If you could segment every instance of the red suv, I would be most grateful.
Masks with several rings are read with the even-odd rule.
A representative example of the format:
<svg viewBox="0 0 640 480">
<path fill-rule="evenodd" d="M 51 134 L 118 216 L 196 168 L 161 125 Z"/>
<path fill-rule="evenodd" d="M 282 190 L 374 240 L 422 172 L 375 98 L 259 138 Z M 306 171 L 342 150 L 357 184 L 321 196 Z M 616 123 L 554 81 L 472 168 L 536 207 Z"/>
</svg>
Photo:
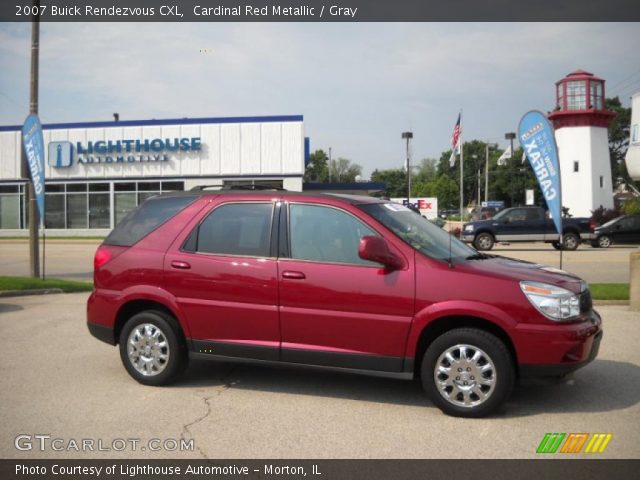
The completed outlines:
<svg viewBox="0 0 640 480">
<path fill-rule="evenodd" d="M 141 384 L 162 385 L 174 381 L 187 365 L 188 357 L 238 357 L 391 374 L 406 378 L 420 377 L 429 398 L 447 414 L 470 417 L 484 416 L 496 410 L 508 397 L 519 375 L 563 375 L 579 368 L 595 358 L 602 335 L 600 316 L 593 310 L 587 283 L 568 273 L 541 265 L 479 253 L 401 205 L 367 197 L 275 191 L 202 190 L 155 196 L 127 216 L 104 241 L 95 254 L 94 290 L 87 304 L 88 329 L 94 336 L 112 345 L 120 344 L 120 356 L 129 374 Z"/>
</svg>

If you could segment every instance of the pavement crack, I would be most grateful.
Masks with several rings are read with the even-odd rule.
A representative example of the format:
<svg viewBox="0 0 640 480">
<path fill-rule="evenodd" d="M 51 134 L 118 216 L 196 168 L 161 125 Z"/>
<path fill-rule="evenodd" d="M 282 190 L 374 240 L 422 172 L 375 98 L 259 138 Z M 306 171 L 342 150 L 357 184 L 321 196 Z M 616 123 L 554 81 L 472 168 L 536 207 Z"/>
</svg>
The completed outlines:
<svg viewBox="0 0 640 480">
<path fill-rule="evenodd" d="M 234 365 L 221 379 L 221 388 L 214 393 L 214 394 L 202 397 L 206 407 L 205 413 L 191 422 L 183 425 L 180 437 L 185 443 L 189 437 L 195 443 L 195 438 L 190 428 L 200 423 L 209 417 L 212 412 L 212 407 L 211 400 L 221 395 L 233 386 L 233 382 L 230 382 L 230 378 L 237 369 Z M 203 458 L 207 460 L 211 460 L 201 448 L 197 444 L 195 447 Z"/>
</svg>

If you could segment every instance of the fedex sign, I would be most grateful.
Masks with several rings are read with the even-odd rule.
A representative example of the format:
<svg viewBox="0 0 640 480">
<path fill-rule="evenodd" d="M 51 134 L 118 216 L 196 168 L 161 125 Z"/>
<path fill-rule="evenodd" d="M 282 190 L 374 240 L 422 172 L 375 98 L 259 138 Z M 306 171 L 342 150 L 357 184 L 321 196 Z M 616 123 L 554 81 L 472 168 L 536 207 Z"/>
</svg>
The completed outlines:
<svg viewBox="0 0 640 480">
<path fill-rule="evenodd" d="M 411 207 L 414 209 L 418 209 L 421 215 L 425 216 L 428 219 L 433 219 L 437 218 L 438 206 L 438 201 L 436 197 L 413 197 L 410 199 Z M 407 206 L 407 197 L 403 198 L 391 198 L 390 200 L 393 202 L 399 203 Z"/>
</svg>

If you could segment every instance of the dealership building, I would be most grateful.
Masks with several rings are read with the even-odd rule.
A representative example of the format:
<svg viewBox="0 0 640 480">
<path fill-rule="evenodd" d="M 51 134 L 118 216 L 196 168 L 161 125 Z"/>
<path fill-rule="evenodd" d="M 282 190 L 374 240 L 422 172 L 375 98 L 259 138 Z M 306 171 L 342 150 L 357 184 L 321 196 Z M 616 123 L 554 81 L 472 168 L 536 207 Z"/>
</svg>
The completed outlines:
<svg viewBox="0 0 640 480">
<path fill-rule="evenodd" d="M 199 185 L 240 185 L 255 184 L 301 191 L 305 162 L 309 154 L 309 142 L 304 136 L 303 116 L 299 115 L 231 118 L 195 118 L 131 121 L 120 121 L 43 125 L 45 156 L 45 226 L 49 235 L 104 235 L 129 212 L 148 197 L 170 191 L 188 190 Z M 28 222 L 25 200 L 25 180 L 21 178 L 21 126 L 0 126 L 0 237 L 26 234 Z"/>
</svg>

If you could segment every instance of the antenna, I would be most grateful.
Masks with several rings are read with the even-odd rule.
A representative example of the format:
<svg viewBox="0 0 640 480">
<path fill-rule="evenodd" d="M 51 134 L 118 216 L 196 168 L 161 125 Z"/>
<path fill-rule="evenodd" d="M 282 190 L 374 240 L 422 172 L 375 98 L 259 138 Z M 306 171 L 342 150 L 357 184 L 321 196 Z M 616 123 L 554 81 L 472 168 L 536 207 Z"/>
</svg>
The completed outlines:
<svg viewBox="0 0 640 480">
<path fill-rule="evenodd" d="M 448 265 L 451 270 L 453 268 L 452 259 L 452 234 L 450 230 L 451 226 L 451 224 L 450 223 L 449 232 L 449 250 Z"/>
</svg>

